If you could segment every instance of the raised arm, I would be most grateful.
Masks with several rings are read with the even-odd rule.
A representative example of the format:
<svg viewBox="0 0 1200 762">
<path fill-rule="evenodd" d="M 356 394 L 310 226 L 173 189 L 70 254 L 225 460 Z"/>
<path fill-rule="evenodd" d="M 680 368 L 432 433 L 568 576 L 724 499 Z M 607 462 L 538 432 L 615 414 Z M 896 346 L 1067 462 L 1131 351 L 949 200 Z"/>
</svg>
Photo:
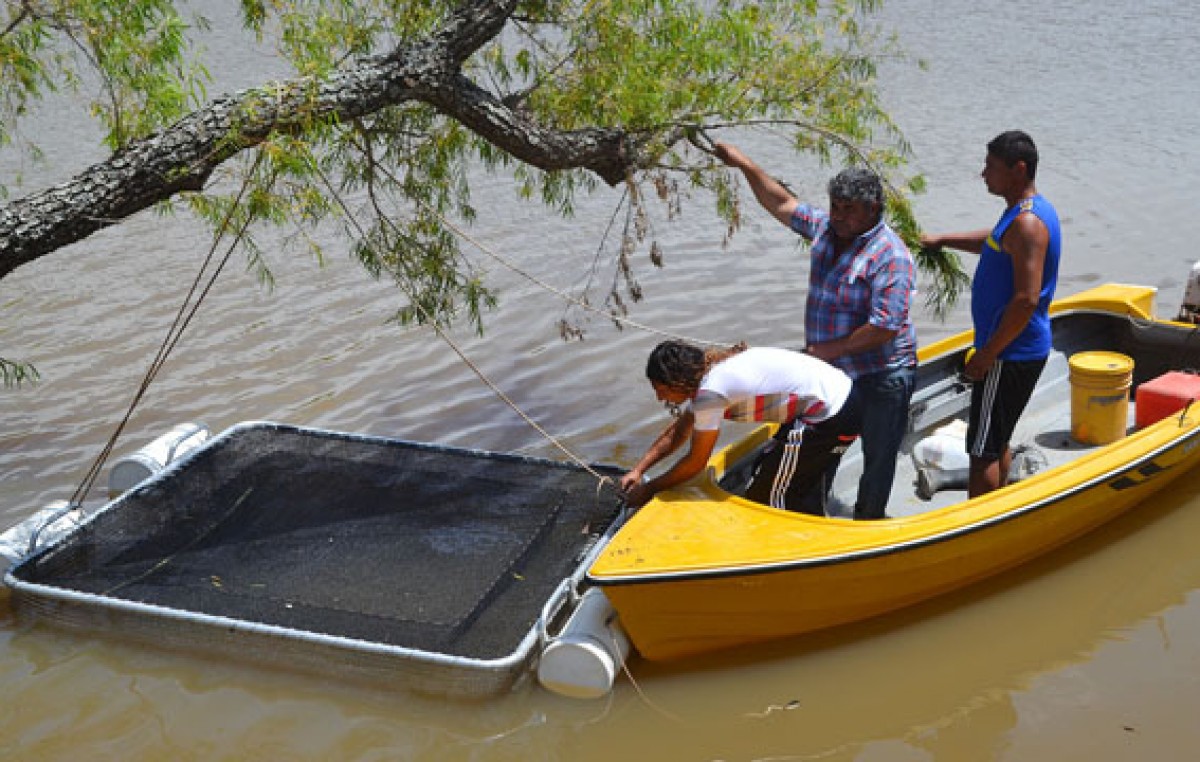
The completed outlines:
<svg viewBox="0 0 1200 762">
<path fill-rule="evenodd" d="M 762 206 L 784 225 L 790 227 L 793 214 L 799 202 L 786 188 L 732 144 L 717 142 L 715 146 L 716 156 L 727 165 L 740 170 L 744 175 L 756 198 Z"/>
</svg>

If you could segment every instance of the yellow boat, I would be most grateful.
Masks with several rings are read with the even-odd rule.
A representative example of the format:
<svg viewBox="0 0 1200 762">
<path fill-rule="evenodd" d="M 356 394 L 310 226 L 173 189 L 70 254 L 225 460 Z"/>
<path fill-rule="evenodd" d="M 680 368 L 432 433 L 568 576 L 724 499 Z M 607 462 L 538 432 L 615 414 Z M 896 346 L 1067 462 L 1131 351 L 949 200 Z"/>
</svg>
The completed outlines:
<svg viewBox="0 0 1200 762">
<path fill-rule="evenodd" d="M 1170 372 L 1200 366 L 1200 335 L 1196 326 L 1153 317 L 1154 288 L 1107 284 L 1056 302 L 1051 308 L 1055 349 L 1011 443 L 1025 455 L 1023 477 L 1001 490 L 972 500 L 945 472 L 922 484 L 915 457 L 920 446 L 966 417 L 970 391 L 957 375 L 973 336 L 968 331 L 922 349 L 912 410 L 886 520 L 860 523 L 844 517 L 819 518 L 777 510 L 745 500 L 721 487 L 740 482 L 757 448 L 772 434 L 764 425 L 715 454 L 706 473 L 686 485 L 659 495 L 628 520 L 590 567 L 586 580 L 604 590 L 637 652 L 649 660 L 667 660 L 796 635 L 870 618 L 933 598 L 1027 562 L 1113 519 L 1182 476 L 1200 460 L 1200 408 L 1142 395 L 1164 378 L 1192 378 Z M 1114 358 L 1133 360 L 1125 383 L 1088 378 L 1087 359 Z M 860 460 L 853 451 L 846 456 L 834 486 L 834 504 L 852 503 Z M 1117 416 L 1115 439 L 1090 435 L 1088 429 L 1112 428 L 1111 417 Z M 1171 412 L 1154 412 L 1156 423 L 1139 420 L 1152 403 Z"/>
</svg>

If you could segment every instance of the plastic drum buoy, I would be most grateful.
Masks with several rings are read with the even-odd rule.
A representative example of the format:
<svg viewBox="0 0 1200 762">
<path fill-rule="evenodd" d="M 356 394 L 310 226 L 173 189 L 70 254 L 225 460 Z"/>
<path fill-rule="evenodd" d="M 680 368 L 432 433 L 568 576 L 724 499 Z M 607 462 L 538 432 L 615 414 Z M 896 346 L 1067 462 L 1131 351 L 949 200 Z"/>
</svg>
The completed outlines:
<svg viewBox="0 0 1200 762">
<path fill-rule="evenodd" d="M 537 672 L 539 681 L 545 688 L 562 695 L 575 698 L 599 698 L 609 693 L 630 650 L 630 643 L 607 599 L 599 588 L 590 588 L 583 596 L 559 636 L 551 640 L 542 653 Z"/>
<path fill-rule="evenodd" d="M 117 497 L 145 479 L 160 471 L 172 462 L 205 443 L 209 437 L 209 431 L 205 426 L 195 423 L 184 423 L 178 425 L 132 454 L 124 457 L 114 463 L 109 476 L 109 499 Z"/>
</svg>

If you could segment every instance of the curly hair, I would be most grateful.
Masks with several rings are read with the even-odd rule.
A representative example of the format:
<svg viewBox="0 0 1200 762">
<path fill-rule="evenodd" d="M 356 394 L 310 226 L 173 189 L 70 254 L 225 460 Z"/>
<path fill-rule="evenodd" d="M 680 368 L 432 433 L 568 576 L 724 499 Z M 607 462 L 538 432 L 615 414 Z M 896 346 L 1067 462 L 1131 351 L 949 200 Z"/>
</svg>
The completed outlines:
<svg viewBox="0 0 1200 762">
<path fill-rule="evenodd" d="M 884 194 L 882 181 L 878 174 L 864 167 L 850 167 L 843 170 L 830 180 L 828 186 L 828 194 L 831 199 L 863 203 L 882 209 L 884 202 Z"/>
<path fill-rule="evenodd" d="M 744 342 L 725 348 L 712 348 L 707 350 L 681 341 L 669 340 L 661 343 L 651 352 L 646 368 L 646 376 L 652 382 L 693 395 L 699 387 L 701 381 L 710 368 L 722 361 L 745 350 L 748 345 Z"/>
</svg>

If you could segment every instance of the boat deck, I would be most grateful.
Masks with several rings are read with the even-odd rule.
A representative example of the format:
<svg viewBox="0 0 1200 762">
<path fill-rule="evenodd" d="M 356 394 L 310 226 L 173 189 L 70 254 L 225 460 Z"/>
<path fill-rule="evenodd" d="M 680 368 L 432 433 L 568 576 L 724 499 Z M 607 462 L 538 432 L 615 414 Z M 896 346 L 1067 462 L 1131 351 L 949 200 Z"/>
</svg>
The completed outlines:
<svg viewBox="0 0 1200 762">
<path fill-rule="evenodd" d="M 1028 406 L 1017 427 L 1011 442 L 1014 453 L 1023 447 L 1028 448 L 1028 457 L 1038 472 L 1066 464 L 1100 447 L 1081 443 L 1071 438 L 1071 423 L 1069 367 L 1066 355 L 1062 352 L 1054 352 L 1050 357 Z M 955 420 L 966 422 L 966 409 L 907 439 L 900 454 L 887 514 L 894 517 L 909 516 L 948 506 L 966 499 L 966 484 L 948 486 L 938 491 L 929 499 L 922 498 L 917 487 L 917 468 L 912 455 L 913 447 L 920 437 Z M 852 508 L 862 464 L 857 443 L 845 456 L 834 485 L 832 505 L 833 515 L 848 518 L 852 516 Z M 1132 401 L 1129 406 L 1127 431 L 1133 431 L 1135 410 Z M 963 386 L 962 397 L 964 404 L 969 403 L 969 387 Z"/>
</svg>

